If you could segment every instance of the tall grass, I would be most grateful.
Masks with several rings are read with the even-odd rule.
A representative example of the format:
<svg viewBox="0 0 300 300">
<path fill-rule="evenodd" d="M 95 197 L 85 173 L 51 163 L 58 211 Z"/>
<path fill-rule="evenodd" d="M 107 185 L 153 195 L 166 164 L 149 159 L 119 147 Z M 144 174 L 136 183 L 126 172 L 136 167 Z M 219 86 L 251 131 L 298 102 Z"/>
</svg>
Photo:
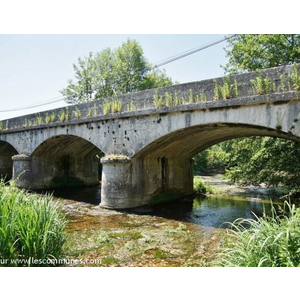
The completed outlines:
<svg viewBox="0 0 300 300">
<path fill-rule="evenodd" d="M 26 192 L 18 189 L 12 185 L 6 187 L 2 180 L 0 183 L 0 254 L 1 266 L 42 266 L 53 265 L 53 259 L 62 259 L 62 248 L 65 241 L 65 233 L 66 221 L 57 204 L 53 204 L 50 196 L 42 196 Z M 33 259 L 38 260 L 33 265 Z M 49 259 L 52 259 L 51 264 Z"/>
<path fill-rule="evenodd" d="M 244 219 L 239 219 L 232 223 L 232 229 L 230 230 L 228 243 L 221 252 L 218 263 L 223 266 L 260 267 L 300 267 L 300 208 L 296 209 L 294 205 L 284 204 L 287 209 L 287 214 L 281 214 L 276 213 L 274 207 L 272 210 L 272 215 L 261 218 L 256 217 L 254 220 Z"/>
</svg>

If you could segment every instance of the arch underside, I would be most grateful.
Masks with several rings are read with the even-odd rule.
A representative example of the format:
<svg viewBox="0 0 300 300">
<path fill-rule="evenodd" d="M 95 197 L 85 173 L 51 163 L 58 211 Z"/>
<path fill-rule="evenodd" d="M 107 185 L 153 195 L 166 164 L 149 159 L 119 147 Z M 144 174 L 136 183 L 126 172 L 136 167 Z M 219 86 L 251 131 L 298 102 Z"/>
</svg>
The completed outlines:
<svg viewBox="0 0 300 300">
<path fill-rule="evenodd" d="M 292 140 L 299 142 L 299 138 L 291 134 L 269 128 L 251 125 L 226 123 L 221 123 L 217 124 L 209 124 L 189 127 L 169 134 L 153 142 L 144 148 L 135 155 L 134 158 L 161 157 L 166 157 L 170 158 L 183 157 L 187 159 L 193 158 L 198 153 L 214 145 L 224 141 L 236 138 L 254 136 L 262 136 L 277 137 Z"/>
<path fill-rule="evenodd" d="M 1 178 L 10 179 L 12 176 L 12 169 L 13 167 L 12 156 L 18 154 L 17 150 L 11 145 L 7 142 L 4 141 L 0 141 L 0 176 Z"/>
<path fill-rule="evenodd" d="M 35 176 L 37 179 L 34 184 L 34 189 L 49 187 L 49 188 L 73 186 L 78 186 L 99 184 L 98 165 L 99 160 L 96 155 L 102 151 L 90 142 L 82 138 L 71 135 L 60 135 L 48 139 L 37 147 L 31 156 L 31 170 L 33 174 L 40 174 L 40 176 Z"/>
</svg>

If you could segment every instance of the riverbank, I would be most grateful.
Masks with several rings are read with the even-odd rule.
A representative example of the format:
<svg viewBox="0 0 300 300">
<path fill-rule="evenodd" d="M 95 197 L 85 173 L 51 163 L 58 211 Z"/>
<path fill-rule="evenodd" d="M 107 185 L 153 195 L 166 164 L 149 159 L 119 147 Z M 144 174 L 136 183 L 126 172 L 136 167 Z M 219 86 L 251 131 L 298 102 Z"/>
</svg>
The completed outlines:
<svg viewBox="0 0 300 300">
<path fill-rule="evenodd" d="M 219 193 L 206 198 L 183 199 L 151 207 L 140 208 L 129 211 L 118 211 L 102 209 L 99 205 L 99 190 L 94 188 L 75 189 L 69 190 L 66 198 L 61 192 L 60 199 L 55 200 L 60 202 L 69 221 L 67 228 L 67 241 L 64 248 L 65 257 L 72 262 L 66 266 L 128 266 L 132 267 L 141 266 L 171 267 L 186 266 L 214 266 L 215 257 L 226 240 L 226 222 L 231 222 L 240 217 L 253 217 L 252 211 L 259 215 L 270 202 L 267 198 L 263 198 L 260 190 L 253 191 L 253 187 L 243 188 L 228 185 L 222 176 L 209 177 L 202 177 L 204 182 L 209 183 L 217 189 Z M 75 194 L 77 201 L 71 200 Z"/>
</svg>

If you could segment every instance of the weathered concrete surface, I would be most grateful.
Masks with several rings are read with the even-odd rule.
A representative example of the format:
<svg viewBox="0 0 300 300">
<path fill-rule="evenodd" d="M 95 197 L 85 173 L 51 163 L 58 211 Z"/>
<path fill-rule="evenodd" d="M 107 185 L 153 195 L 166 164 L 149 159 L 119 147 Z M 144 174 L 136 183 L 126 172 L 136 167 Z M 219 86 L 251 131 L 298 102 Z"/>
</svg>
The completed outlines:
<svg viewBox="0 0 300 300">
<path fill-rule="evenodd" d="M 12 159 L 11 159 L 13 155 L 17 154 L 17 152 L 10 144 L 3 141 L 0 141 L 0 178 L 4 178 L 7 180 L 11 179 L 12 175 Z"/>
<path fill-rule="evenodd" d="M 287 81 L 292 68 L 291 66 L 270 69 L 262 72 L 276 83 L 276 92 L 268 95 L 254 95 L 248 80 L 255 78 L 256 73 L 245 74 L 236 76 L 239 86 L 240 97 L 234 99 L 204 102 L 159 108 L 153 108 L 153 90 L 121 96 L 124 101 L 137 101 L 138 110 L 106 115 L 100 114 L 94 117 L 77 119 L 33 126 L 29 128 L 21 125 L 28 116 L 10 120 L 10 129 L 1 131 L 0 138 L 2 145 L 9 145 L 18 153 L 30 156 L 30 172 L 26 173 L 32 189 L 55 186 L 55 182 L 67 186 L 71 181 L 75 184 L 92 184 L 97 182 L 97 154 L 101 151 L 107 156 L 103 159 L 102 184 L 102 205 L 114 208 L 123 208 L 137 206 L 156 201 L 160 198 L 169 199 L 192 193 L 192 171 L 191 160 L 195 154 L 215 144 L 228 139 L 253 135 L 278 137 L 300 141 L 300 91 L 283 91 L 280 87 L 280 75 L 284 75 Z M 212 97 L 213 89 L 213 80 L 187 84 L 158 90 L 162 96 L 165 92 L 187 96 L 192 88 L 195 93 L 204 92 Z M 6 151 L 1 161 L 5 161 L 10 156 Z M 87 107 L 91 104 L 86 104 L 81 107 Z M 218 79 L 221 85 L 223 79 Z M 70 111 L 76 108 L 70 107 Z"/>
</svg>

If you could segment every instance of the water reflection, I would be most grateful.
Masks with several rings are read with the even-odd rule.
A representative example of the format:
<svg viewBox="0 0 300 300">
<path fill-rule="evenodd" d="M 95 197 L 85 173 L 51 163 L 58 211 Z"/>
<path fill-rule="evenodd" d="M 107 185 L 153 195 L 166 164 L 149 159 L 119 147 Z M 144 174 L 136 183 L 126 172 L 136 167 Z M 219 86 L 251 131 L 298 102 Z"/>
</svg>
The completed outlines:
<svg viewBox="0 0 300 300">
<path fill-rule="evenodd" d="M 254 214 L 259 217 L 263 215 L 264 211 L 268 214 L 271 208 L 271 200 L 262 198 L 254 198 L 243 196 L 221 195 L 219 196 L 212 196 L 205 198 L 183 199 L 158 205 L 151 207 L 144 207 L 132 209 L 125 211 L 121 211 L 125 214 L 130 213 L 141 215 L 157 216 L 178 221 L 187 222 L 207 227 L 222 228 L 228 227 L 227 222 L 232 222 L 238 218 L 255 218 Z M 101 191 L 98 186 L 94 187 L 74 188 L 58 189 L 52 192 L 55 197 L 74 200 L 95 205 L 100 205 L 100 199 Z"/>
<path fill-rule="evenodd" d="M 194 199 L 192 211 L 187 216 L 190 221 L 196 224 L 218 228 L 221 227 L 221 228 L 228 227 L 227 222 L 232 222 L 239 218 L 255 219 L 255 215 L 259 217 L 263 215 L 264 212 L 268 214 L 271 209 L 271 201 L 268 201 L 257 198 L 237 197 L 231 196 L 230 198 L 218 197 L 210 197 L 203 199 Z"/>
<path fill-rule="evenodd" d="M 175 220 L 188 222 L 202 226 L 218 228 L 225 228 L 229 226 L 228 222 L 232 222 L 239 218 L 245 218 L 254 219 L 255 215 L 261 217 L 264 213 L 269 214 L 271 210 L 271 203 L 275 204 L 269 199 L 255 198 L 238 196 L 227 196 L 212 196 L 205 198 L 196 198 L 191 201 L 182 201 L 166 203 L 152 207 L 152 210 L 146 213 L 149 214 Z M 134 213 L 142 213 L 137 209 Z"/>
</svg>

